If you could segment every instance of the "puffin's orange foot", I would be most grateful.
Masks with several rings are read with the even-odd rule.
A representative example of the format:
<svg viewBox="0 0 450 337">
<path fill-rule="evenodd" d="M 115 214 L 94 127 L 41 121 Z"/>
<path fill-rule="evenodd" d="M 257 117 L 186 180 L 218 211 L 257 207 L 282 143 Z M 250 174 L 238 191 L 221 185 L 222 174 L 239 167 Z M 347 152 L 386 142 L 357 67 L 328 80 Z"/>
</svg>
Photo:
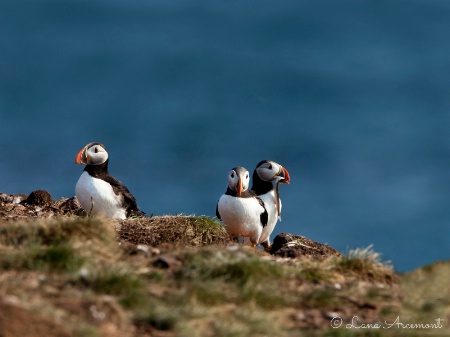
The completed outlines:
<svg viewBox="0 0 450 337">
<path fill-rule="evenodd" d="M 253 242 L 251 244 L 252 248 L 256 248 L 257 244 Z"/>
</svg>

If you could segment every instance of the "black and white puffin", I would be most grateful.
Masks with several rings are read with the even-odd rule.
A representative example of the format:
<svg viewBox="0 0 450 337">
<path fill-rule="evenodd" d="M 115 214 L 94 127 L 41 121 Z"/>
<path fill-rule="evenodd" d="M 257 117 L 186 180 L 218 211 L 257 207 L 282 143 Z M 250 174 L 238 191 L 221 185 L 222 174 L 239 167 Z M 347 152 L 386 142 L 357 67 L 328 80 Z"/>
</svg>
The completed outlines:
<svg viewBox="0 0 450 337">
<path fill-rule="evenodd" d="M 125 185 L 108 173 L 108 154 L 104 145 L 98 142 L 91 142 L 79 151 L 75 159 L 75 164 L 86 165 L 83 172 L 78 181 L 75 189 L 77 197 L 81 205 L 86 212 L 91 215 L 102 215 L 109 218 L 124 219 L 131 215 L 142 216 L 146 214 L 138 209 L 135 197 L 129 191 Z"/>
<path fill-rule="evenodd" d="M 228 176 L 228 187 L 225 193 L 220 198 L 216 208 L 216 215 L 223 223 L 232 241 L 237 237 L 249 238 L 252 246 L 255 247 L 260 241 L 260 237 L 265 226 L 267 226 L 268 214 L 263 202 L 254 192 L 248 189 L 249 185 L 249 173 L 244 167 L 235 167 L 230 172 Z"/>
<path fill-rule="evenodd" d="M 252 180 L 253 183 L 251 188 L 258 197 L 263 201 L 268 214 L 268 219 L 267 226 L 264 227 L 259 241 L 266 251 L 270 249 L 270 236 L 273 231 L 278 219 L 282 220 L 280 216 L 282 206 L 279 191 L 279 184 L 290 184 L 290 176 L 287 170 L 282 165 L 270 160 L 264 160 L 258 163 L 253 173 Z"/>
</svg>

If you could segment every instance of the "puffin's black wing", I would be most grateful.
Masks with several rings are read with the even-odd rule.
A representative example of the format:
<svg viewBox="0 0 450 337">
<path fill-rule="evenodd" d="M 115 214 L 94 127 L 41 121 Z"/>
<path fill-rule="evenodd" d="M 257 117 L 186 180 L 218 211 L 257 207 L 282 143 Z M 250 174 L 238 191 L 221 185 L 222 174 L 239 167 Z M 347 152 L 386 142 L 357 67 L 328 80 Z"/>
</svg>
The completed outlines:
<svg viewBox="0 0 450 337">
<path fill-rule="evenodd" d="M 267 211 L 264 203 L 263 200 L 258 197 L 256 197 L 256 198 L 261 206 L 263 207 L 264 211 L 264 212 L 260 214 L 260 220 L 263 227 L 265 227 L 267 225 L 268 221 L 268 213 Z"/>
<path fill-rule="evenodd" d="M 113 190 L 116 195 L 123 195 L 123 205 L 126 209 L 127 217 L 130 215 L 141 216 L 145 216 L 145 213 L 138 208 L 137 203 L 135 198 L 124 184 L 122 184 L 119 180 L 108 174 L 99 178 L 107 182 L 112 186 Z"/>
<path fill-rule="evenodd" d="M 222 220 L 220 215 L 219 212 L 218 208 L 218 204 L 217 202 L 216 209 L 216 217 L 220 220 Z"/>
</svg>

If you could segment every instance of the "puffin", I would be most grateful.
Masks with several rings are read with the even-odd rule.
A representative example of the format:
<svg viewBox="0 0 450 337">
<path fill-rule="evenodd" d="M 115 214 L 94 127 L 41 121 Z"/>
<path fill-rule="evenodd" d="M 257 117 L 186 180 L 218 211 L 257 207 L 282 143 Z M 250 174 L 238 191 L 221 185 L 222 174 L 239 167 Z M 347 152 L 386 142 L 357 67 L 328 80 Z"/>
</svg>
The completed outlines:
<svg viewBox="0 0 450 337">
<path fill-rule="evenodd" d="M 270 240 L 270 236 L 273 231 L 278 219 L 281 221 L 281 210 L 282 206 L 279 191 L 279 184 L 290 184 L 290 176 L 287 170 L 281 165 L 271 160 L 263 160 L 257 164 L 252 177 L 252 186 L 251 190 L 263 201 L 268 214 L 268 221 L 261 234 L 259 243 L 263 246 L 266 251 L 269 251 L 271 247 Z"/>
<path fill-rule="evenodd" d="M 108 169 L 108 153 L 105 146 L 101 143 L 97 142 L 91 142 L 79 151 L 75 159 L 75 164 L 86 165 L 76 185 L 75 191 L 78 199 L 84 210 L 90 215 L 102 215 L 108 218 L 119 219 L 125 219 L 130 216 L 145 216 L 145 213 L 138 208 L 135 197 L 129 191 L 120 181 L 109 174 Z"/>
<path fill-rule="evenodd" d="M 252 247 L 255 247 L 260 241 L 261 234 L 268 223 L 268 213 L 263 201 L 252 191 L 248 189 L 249 185 L 249 174 L 248 170 L 242 167 L 235 167 L 228 173 L 228 186 L 226 191 L 219 199 L 216 209 L 216 215 L 223 223 L 230 237 L 230 241 L 234 241 L 237 237 L 249 238 Z"/>
</svg>

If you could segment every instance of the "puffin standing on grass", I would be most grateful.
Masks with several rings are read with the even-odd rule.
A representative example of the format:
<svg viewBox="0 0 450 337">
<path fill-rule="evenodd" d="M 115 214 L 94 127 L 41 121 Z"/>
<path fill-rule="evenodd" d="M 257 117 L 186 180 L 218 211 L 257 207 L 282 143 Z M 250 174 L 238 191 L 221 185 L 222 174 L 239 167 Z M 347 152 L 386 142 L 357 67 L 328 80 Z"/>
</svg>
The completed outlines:
<svg viewBox="0 0 450 337">
<path fill-rule="evenodd" d="M 256 247 L 259 242 L 264 227 L 267 226 L 268 214 L 263 202 L 253 191 L 248 190 L 249 182 L 249 173 L 244 167 L 235 167 L 230 172 L 228 176 L 228 187 L 225 193 L 220 198 L 216 208 L 216 216 L 223 222 L 232 242 L 238 236 L 250 239 L 252 247 Z"/>
<path fill-rule="evenodd" d="M 264 227 L 259 241 L 266 251 L 270 250 L 270 236 L 273 231 L 278 219 L 282 220 L 280 215 L 282 206 L 279 194 L 279 184 L 290 184 L 290 177 L 288 172 L 282 165 L 270 160 L 262 160 L 256 167 L 253 173 L 252 181 L 253 181 L 252 189 L 257 196 L 263 201 L 268 214 L 268 219 L 267 226 Z"/>
<path fill-rule="evenodd" d="M 145 213 L 139 210 L 135 198 L 129 191 L 125 185 L 108 173 L 108 154 L 104 145 L 98 142 L 91 142 L 81 149 L 75 159 L 75 164 L 86 165 L 83 172 L 76 185 L 76 195 L 83 209 L 90 215 L 102 215 L 109 218 L 120 219 L 125 219 L 131 215 L 144 217 Z"/>
</svg>

